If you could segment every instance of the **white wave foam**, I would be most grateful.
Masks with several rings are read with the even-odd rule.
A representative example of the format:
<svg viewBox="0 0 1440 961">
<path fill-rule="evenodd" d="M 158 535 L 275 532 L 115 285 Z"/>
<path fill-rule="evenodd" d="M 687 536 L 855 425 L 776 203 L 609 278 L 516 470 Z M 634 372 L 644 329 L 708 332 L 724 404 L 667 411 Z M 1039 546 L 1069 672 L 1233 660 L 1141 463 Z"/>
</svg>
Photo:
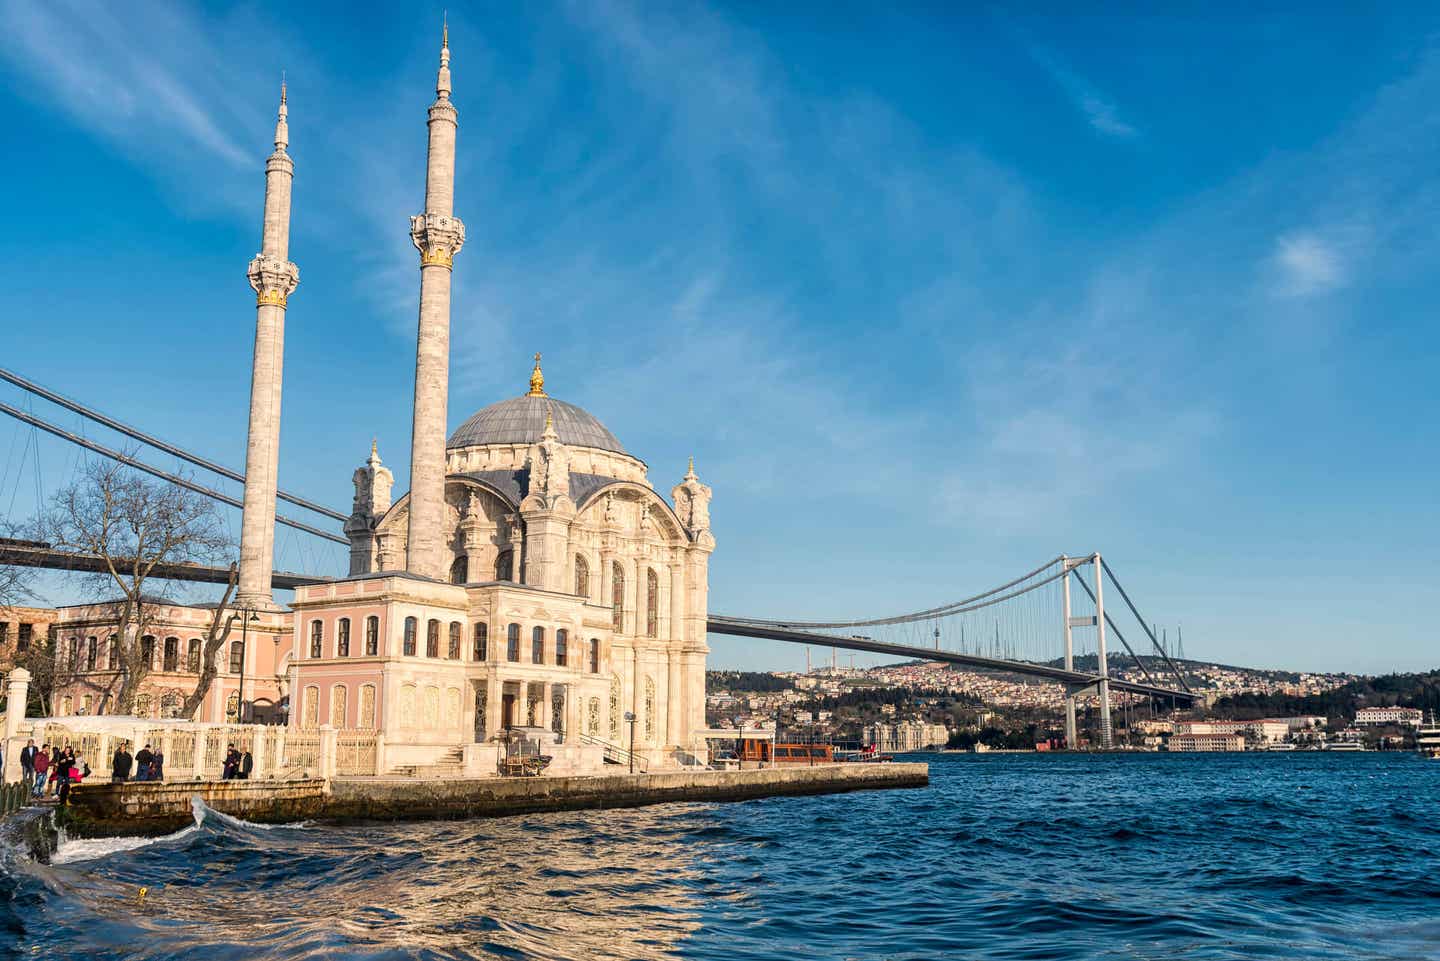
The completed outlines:
<svg viewBox="0 0 1440 961">
<path fill-rule="evenodd" d="M 53 864 L 64 864 L 79 861 L 94 860 L 114 854 L 146 847 L 157 843 L 178 840 L 197 831 L 198 827 L 188 827 L 174 834 L 160 837 L 139 837 L 129 836 L 94 839 L 63 840 L 50 859 Z"/>
</svg>

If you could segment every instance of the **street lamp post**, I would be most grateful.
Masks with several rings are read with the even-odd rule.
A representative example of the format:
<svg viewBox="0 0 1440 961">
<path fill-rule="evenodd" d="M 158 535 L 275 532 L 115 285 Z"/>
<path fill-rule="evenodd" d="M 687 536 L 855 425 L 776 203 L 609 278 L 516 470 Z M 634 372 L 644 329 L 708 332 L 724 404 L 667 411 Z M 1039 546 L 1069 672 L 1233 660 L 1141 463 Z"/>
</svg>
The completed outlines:
<svg viewBox="0 0 1440 961">
<path fill-rule="evenodd" d="M 629 724 L 629 772 L 633 775 L 635 762 L 634 745 L 634 740 L 636 716 L 633 712 L 628 711 L 623 714 L 624 720 Z"/>
</svg>

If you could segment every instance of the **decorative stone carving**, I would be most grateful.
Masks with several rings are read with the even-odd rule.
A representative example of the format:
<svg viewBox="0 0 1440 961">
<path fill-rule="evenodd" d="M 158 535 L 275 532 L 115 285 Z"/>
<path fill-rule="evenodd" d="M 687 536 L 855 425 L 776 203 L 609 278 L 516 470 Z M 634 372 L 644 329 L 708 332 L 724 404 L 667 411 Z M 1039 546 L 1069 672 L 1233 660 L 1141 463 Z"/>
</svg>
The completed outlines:
<svg viewBox="0 0 1440 961">
<path fill-rule="evenodd" d="M 569 498 L 569 465 L 568 448 L 560 441 L 551 416 L 547 413 L 545 425 L 540 439 L 531 446 L 527 461 L 529 476 L 527 495 L 523 510 L 552 510 L 558 508 L 574 510 Z"/>
<path fill-rule="evenodd" d="M 688 470 L 681 483 L 672 490 L 676 513 L 681 522 L 694 537 L 708 530 L 710 524 L 709 509 L 712 492 L 708 486 L 700 483 L 695 472 L 692 457 Z"/>
<path fill-rule="evenodd" d="M 257 305 L 272 305 L 284 308 L 289 295 L 297 288 L 299 279 L 298 267 L 293 263 L 266 256 L 260 252 L 249 264 L 247 274 L 250 284 L 257 294 Z"/>
<path fill-rule="evenodd" d="M 410 217 L 412 242 L 421 254 L 421 266 L 441 266 L 447 269 L 452 269 L 454 256 L 462 248 L 465 238 L 465 227 L 459 218 L 430 213 Z"/>
</svg>

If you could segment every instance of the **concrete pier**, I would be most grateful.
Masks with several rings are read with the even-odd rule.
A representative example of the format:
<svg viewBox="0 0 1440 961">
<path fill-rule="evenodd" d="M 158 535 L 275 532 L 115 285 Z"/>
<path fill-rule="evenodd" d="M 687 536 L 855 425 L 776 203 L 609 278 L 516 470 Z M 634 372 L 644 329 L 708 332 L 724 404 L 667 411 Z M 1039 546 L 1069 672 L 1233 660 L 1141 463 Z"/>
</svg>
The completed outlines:
<svg viewBox="0 0 1440 961">
<path fill-rule="evenodd" d="M 260 824 L 313 820 L 331 822 L 466 819 L 555 811 L 631 807 L 672 802 L 752 800 L 765 797 L 827 794 L 863 790 L 925 787 L 929 783 L 928 765 L 921 763 L 839 764 L 733 771 L 709 770 L 565 777 L 451 779 L 418 780 L 377 778 L 281 781 L 182 781 L 161 783 L 83 784 L 71 791 L 71 808 L 61 815 L 68 831 L 78 837 L 171 833 L 193 823 L 191 797 L 198 794 L 212 809 Z"/>
</svg>

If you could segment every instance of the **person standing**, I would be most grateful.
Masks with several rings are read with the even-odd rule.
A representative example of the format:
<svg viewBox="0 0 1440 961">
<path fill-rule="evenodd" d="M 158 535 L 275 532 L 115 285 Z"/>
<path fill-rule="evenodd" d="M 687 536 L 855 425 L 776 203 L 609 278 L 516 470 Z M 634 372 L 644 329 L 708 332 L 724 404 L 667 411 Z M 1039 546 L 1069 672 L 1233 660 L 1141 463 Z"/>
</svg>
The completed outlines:
<svg viewBox="0 0 1440 961">
<path fill-rule="evenodd" d="M 112 759 L 112 784 L 123 784 L 129 777 L 133 761 L 132 757 L 127 750 L 128 742 L 121 742 Z"/>
<path fill-rule="evenodd" d="M 163 747 L 157 747 L 152 754 L 150 780 L 157 781 L 163 781 L 163 768 L 164 760 Z"/>
<path fill-rule="evenodd" d="M 48 777 L 50 758 L 48 751 L 49 744 L 46 744 L 38 751 L 33 760 L 34 774 L 33 796 L 38 799 L 43 797 Z"/>
<path fill-rule="evenodd" d="M 153 759 L 153 755 L 150 749 L 150 745 L 146 744 L 135 756 L 135 761 L 137 765 L 136 778 L 137 781 L 147 781 L 151 779 L 151 764 Z"/>
<path fill-rule="evenodd" d="M 253 768 L 253 757 L 248 747 L 240 757 L 238 764 L 238 777 L 241 779 L 249 779 Z"/>
<path fill-rule="evenodd" d="M 33 784 L 35 771 L 34 760 L 38 752 L 32 739 L 28 739 L 26 747 L 20 751 L 20 762 L 22 769 L 22 776 L 26 783 Z"/>
<path fill-rule="evenodd" d="M 233 744 L 228 746 L 227 752 L 224 761 L 222 775 L 222 779 L 227 780 L 234 779 L 237 775 L 239 760 L 239 755 Z"/>
<path fill-rule="evenodd" d="M 68 745 L 61 755 L 57 766 L 56 777 L 58 803 L 62 806 L 67 805 L 71 783 L 70 776 L 74 761 L 73 751 Z"/>
<path fill-rule="evenodd" d="M 53 797 L 58 789 L 58 779 L 60 762 L 65 754 L 58 743 L 52 746 L 49 761 L 49 780 L 46 793 Z"/>
</svg>

